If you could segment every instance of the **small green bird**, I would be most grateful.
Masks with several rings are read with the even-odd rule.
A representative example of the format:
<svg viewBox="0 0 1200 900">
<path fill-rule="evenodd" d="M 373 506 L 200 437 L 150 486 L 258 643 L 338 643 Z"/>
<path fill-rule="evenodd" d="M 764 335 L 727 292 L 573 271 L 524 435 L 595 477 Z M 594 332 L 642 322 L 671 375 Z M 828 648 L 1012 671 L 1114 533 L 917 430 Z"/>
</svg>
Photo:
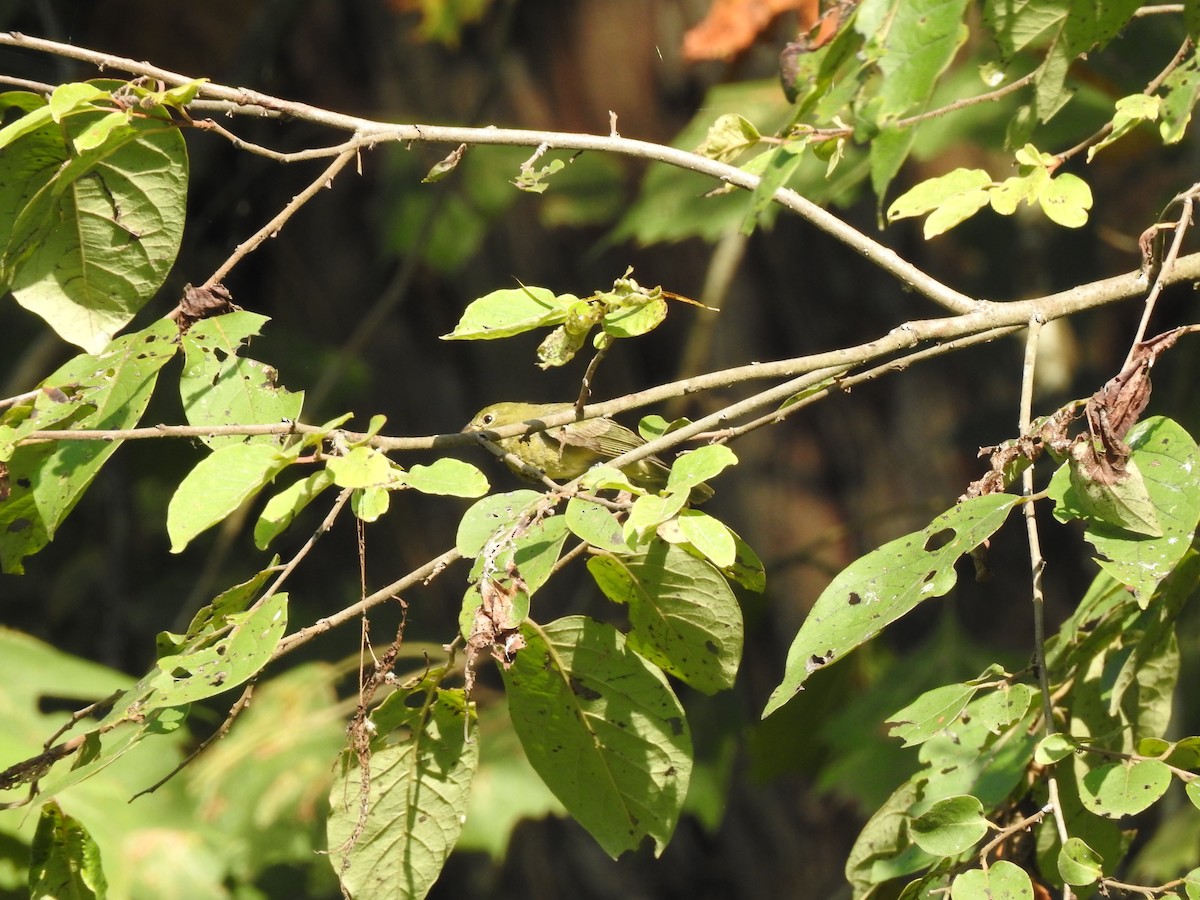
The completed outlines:
<svg viewBox="0 0 1200 900">
<path fill-rule="evenodd" d="M 607 418 L 597 417 L 553 427 L 544 431 L 497 439 L 496 443 L 509 453 L 555 480 L 569 480 L 582 474 L 594 465 L 617 457 L 646 443 L 637 433 Z M 570 403 L 537 404 L 512 402 L 502 402 L 485 407 L 474 416 L 465 431 L 485 430 L 518 423 L 535 421 L 574 408 Z M 669 467 L 658 457 L 651 456 L 622 467 L 622 471 L 631 482 L 647 489 L 657 491 L 665 487 L 669 473 Z M 695 502 L 702 502 L 712 496 L 712 490 L 706 483 L 693 487 L 691 499 Z M 516 467 L 509 465 L 518 475 L 522 474 Z"/>
</svg>

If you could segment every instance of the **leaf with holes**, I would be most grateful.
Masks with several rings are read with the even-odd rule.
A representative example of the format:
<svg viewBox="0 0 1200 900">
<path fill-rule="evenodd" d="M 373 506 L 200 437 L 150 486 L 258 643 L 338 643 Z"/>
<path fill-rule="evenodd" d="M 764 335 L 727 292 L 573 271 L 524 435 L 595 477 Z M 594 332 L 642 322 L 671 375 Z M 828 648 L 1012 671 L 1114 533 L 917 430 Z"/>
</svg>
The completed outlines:
<svg viewBox="0 0 1200 900">
<path fill-rule="evenodd" d="M 251 336 L 258 334 L 267 317 L 244 311 L 238 311 L 198 321 L 181 338 L 185 359 L 180 379 L 180 393 L 188 423 L 200 426 L 274 424 L 299 418 L 304 396 L 302 392 L 291 392 L 276 384 L 276 373 L 273 368 L 255 360 L 238 356 L 239 350 Z M 199 438 L 212 449 L 239 443 L 278 444 L 277 435 L 218 435 Z"/>
<path fill-rule="evenodd" d="M 927 528 L 895 540 L 857 560 L 839 574 L 817 600 L 789 649 L 784 678 L 769 699 L 762 716 L 770 715 L 794 696 L 812 673 L 837 660 L 856 647 L 875 637 L 887 626 L 925 600 L 944 595 L 956 584 L 955 562 L 985 541 L 1000 527 L 1020 498 L 1004 494 L 994 494 L 966 500 L 934 519 Z"/>
<path fill-rule="evenodd" d="M 954 684 L 938 687 L 923 694 L 910 704 L 890 717 L 887 723 L 893 725 L 889 732 L 891 736 L 903 739 L 905 747 L 917 746 L 951 725 L 964 710 L 979 688 L 966 684 Z"/>
<path fill-rule="evenodd" d="M 1163 795 L 1171 783 L 1171 771 L 1166 764 L 1158 760 L 1143 760 L 1132 764 L 1124 761 L 1100 766 L 1087 773 L 1080 784 L 1080 797 L 1085 808 L 1097 815 L 1107 818 L 1117 818 L 1136 814 L 1146 809 Z"/>
<path fill-rule="evenodd" d="M 183 705 L 218 694 L 240 685 L 259 672 L 271 658 L 286 629 L 287 621 L 287 594 L 281 593 L 269 597 L 258 607 L 246 613 L 234 613 L 225 617 L 233 629 L 224 637 L 215 643 L 159 659 L 157 669 L 149 678 L 150 694 L 137 702 L 141 711 Z"/>
<path fill-rule="evenodd" d="M 512 722 L 532 766 L 575 819 L 614 857 L 639 847 L 648 835 L 660 854 L 674 831 L 686 796 L 692 768 L 692 742 L 684 711 L 661 671 L 632 651 L 615 627 L 584 617 L 567 617 L 538 628 L 528 621 L 520 628 L 526 644 L 504 676 Z"/>
<path fill-rule="evenodd" d="M 31 898 L 72 898 L 76 900 L 101 900 L 106 896 L 107 884 L 102 866 L 99 846 L 91 835 L 78 820 L 64 812 L 57 802 L 44 803 L 30 851 L 30 863 L 28 885 Z"/>
<path fill-rule="evenodd" d="M 0 562 L 6 573 L 22 573 L 22 560 L 40 550 L 51 538 L 121 441 L 83 441 L 79 442 L 53 442 L 17 447 L 8 464 L 11 493 L 0 504 Z M 138 332 L 120 337 L 97 355 L 81 354 L 66 363 L 43 381 L 42 389 L 56 389 L 68 394 L 83 414 L 71 421 L 72 427 L 90 429 L 121 429 L 135 427 L 147 405 L 161 369 L 175 354 L 177 327 L 165 318 Z"/>
<path fill-rule="evenodd" d="M 473 717 L 460 690 L 438 690 L 431 703 L 414 708 L 386 701 L 371 718 L 374 725 L 386 706 L 399 717 L 391 734 L 380 732 L 380 747 L 371 746 L 368 796 L 362 796 L 363 775 L 351 754 L 343 754 L 341 770 L 330 793 L 330 813 L 327 829 L 330 858 L 345 890 L 355 897 L 423 898 L 438 876 L 464 825 L 472 780 L 478 765 L 480 741 L 468 738 L 467 716 Z M 398 691 L 391 696 L 402 702 L 406 697 Z"/>
<path fill-rule="evenodd" d="M 630 622 L 629 645 L 644 657 L 698 690 L 711 694 L 732 687 L 740 663 L 743 639 L 742 612 L 727 582 L 711 564 L 680 548 L 655 539 L 643 553 L 615 555 L 605 554 L 592 557 L 586 565 L 599 587 L 612 601 L 628 605 Z"/>
</svg>

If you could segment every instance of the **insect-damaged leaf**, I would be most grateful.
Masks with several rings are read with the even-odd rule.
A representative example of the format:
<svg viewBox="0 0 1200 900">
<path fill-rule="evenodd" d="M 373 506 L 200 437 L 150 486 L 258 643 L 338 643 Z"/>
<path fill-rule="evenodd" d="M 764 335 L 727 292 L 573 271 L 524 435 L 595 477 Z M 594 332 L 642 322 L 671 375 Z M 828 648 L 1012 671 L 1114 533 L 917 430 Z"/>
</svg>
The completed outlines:
<svg viewBox="0 0 1200 900">
<path fill-rule="evenodd" d="M 966 500 L 934 519 L 924 530 L 901 537 L 860 558 L 839 574 L 818 599 L 789 650 L 784 679 L 770 697 L 762 716 L 770 715 L 798 692 L 811 674 L 876 636 L 888 625 L 926 599 L 944 595 L 956 584 L 955 564 L 959 557 L 980 545 L 999 528 L 1019 498 L 1004 494 L 993 494 Z"/>
</svg>

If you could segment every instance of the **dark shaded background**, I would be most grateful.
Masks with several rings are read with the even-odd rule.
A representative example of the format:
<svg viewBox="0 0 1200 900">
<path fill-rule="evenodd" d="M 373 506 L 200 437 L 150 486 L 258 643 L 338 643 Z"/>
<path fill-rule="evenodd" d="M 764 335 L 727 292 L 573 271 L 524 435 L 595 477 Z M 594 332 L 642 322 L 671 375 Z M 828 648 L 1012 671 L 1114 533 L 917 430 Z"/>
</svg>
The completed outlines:
<svg viewBox="0 0 1200 900">
<path fill-rule="evenodd" d="M 915 764 L 892 744 L 884 758 L 881 721 L 925 686 L 976 673 L 993 658 L 1021 666 L 1029 655 L 1028 561 L 1017 529 L 1001 533 L 991 550 L 992 581 L 977 585 L 967 576 L 953 598 L 912 615 L 881 645 L 822 675 L 823 683 L 761 727 L 757 718 L 803 615 L 833 573 L 858 555 L 929 520 L 983 471 L 975 450 L 1014 434 L 1022 345 L 1013 339 L 937 360 L 842 396 L 734 443 L 741 463 L 720 479 L 712 509 L 754 545 L 768 566 L 769 593 L 745 599 L 748 645 L 737 691 L 711 700 L 685 693 L 701 759 L 734 741 L 723 824 L 713 831 L 686 817 L 661 862 L 645 852 L 612 864 L 575 824 L 552 819 L 520 825 L 504 864 L 456 853 L 433 897 L 825 897 L 841 890 L 843 861 L 862 819 Z M 353 411 L 357 427 L 383 412 L 390 435 L 456 432 L 477 408 L 500 399 L 558 400 L 574 397 L 585 360 L 547 374 L 533 366 L 537 336 L 480 344 L 440 342 L 471 299 L 519 281 L 582 295 L 607 286 L 631 264 L 640 282 L 700 298 L 714 253 L 700 240 L 644 246 L 613 240 L 613 227 L 637 194 L 643 167 L 633 160 L 606 160 L 568 190 L 528 196 L 506 184 L 527 152 L 475 150 L 484 176 L 419 185 L 420 176 L 451 148 L 417 146 L 364 153 L 362 175 L 346 172 L 225 281 L 238 304 L 273 318 L 250 352 L 278 369 L 283 385 L 308 391 L 307 422 Z M 418 39 L 418 17 L 379 0 L 346 3 L 288 0 L 165 3 L 0 3 L 0 26 L 152 62 L 171 70 L 376 119 L 605 132 L 612 109 L 624 136 L 668 143 L 700 108 L 714 83 L 775 77 L 775 57 L 791 26 L 785 18 L 763 44 L 730 64 L 684 65 L 678 51 L 683 30 L 703 15 L 704 3 L 660 0 L 498 0 L 455 48 Z M 180 629 L 211 595 L 260 568 L 246 529 L 222 528 L 172 558 L 163 526 L 170 492 L 203 451 L 186 443 L 132 442 L 122 448 L 49 548 L 29 561 L 26 577 L 0 576 L 1 621 L 76 653 L 138 675 L 149 662 L 155 632 Z M 751 238 L 715 326 L 691 308 L 675 306 L 664 328 L 616 350 L 599 371 L 599 399 L 681 377 L 685 348 L 706 340 L 703 370 L 830 349 L 874 338 L 908 319 L 941 314 L 848 250 L 800 221 L 783 218 Z M 881 235 L 905 257 L 967 294 L 1001 300 L 1036 295 L 1136 268 L 1136 237 L 1188 177 L 1196 153 L 1190 141 L 1148 172 L 1135 141 L 1088 177 L 1097 195 L 1095 220 L 1079 233 L 985 215 L 932 244 L 906 223 Z M 167 313 L 186 282 L 199 283 L 327 163 L 284 165 L 236 151 L 216 135 L 188 134 L 193 171 L 185 244 L 168 284 L 139 321 Z M 450 546 L 464 503 L 415 496 L 367 531 L 367 589 L 387 583 Z M 1118 368 L 1138 313 L 1133 304 L 1074 320 L 1057 336 L 1063 376 L 1037 399 L 1037 412 L 1093 391 Z M 353 527 L 342 521 L 294 579 L 292 622 L 303 625 L 352 601 L 360 590 Z M 73 352 L 13 303 L 0 308 L 0 397 L 25 390 Z M 1050 614 L 1060 620 L 1094 571 L 1074 532 L 1046 524 Z M 408 636 L 441 643 L 453 634 L 462 584 L 454 574 L 409 597 Z M 1195 431 L 1195 353 L 1179 352 L 1159 364 L 1153 406 Z M 341 140 L 310 125 L 229 121 L 243 137 L 285 151 Z M 1095 91 L 1121 97 L 1147 80 L 1134 37 L 1125 39 L 1119 65 L 1082 73 Z M 95 74 L 63 60 L 2 50 L 0 71 L 55 83 Z M 539 617 L 604 607 L 570 572 L 556 591 L 540 595 Z M 880 678 L 912 689 L 876 716 L 853 721 L 853 712 Z M 966 141 L 947 159 L 914 164 L 906 183 L 983 156 Z M 876 235 L 874 199 L 866 197 L 841 212 L 853 225 Z M 354 651 L 357 634 L 333 635 L 306 652 L 327 658 Z M 275 871 L 259 884 L 268 896 L 297 896 L 296 874 Z M 1159 331 L 1173 323 L 1193 301 L 1185 292 L 1165 298 Z M 145 421 L 181 421 L 177 399 L 159 395 Z M 697 397 L 671 414 L 713 410 L 739 394 Z M 316 512 L 277 547 L 286 558 L 316 525 Z M 395 631 L 396 611 L 383 609 L 371 622 L 382 640 Z M 488 467 L 494 485 L 512 487 L 508 473 Z"/>
</svg>

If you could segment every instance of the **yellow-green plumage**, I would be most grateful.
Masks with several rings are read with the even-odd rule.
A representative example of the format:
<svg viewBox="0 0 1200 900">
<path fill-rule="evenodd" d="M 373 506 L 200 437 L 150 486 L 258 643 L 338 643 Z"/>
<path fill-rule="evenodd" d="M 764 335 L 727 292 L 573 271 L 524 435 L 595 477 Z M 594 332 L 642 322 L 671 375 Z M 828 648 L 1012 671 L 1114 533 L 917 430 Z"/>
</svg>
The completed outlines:
<svg viewBox="0 0 1200 900">
<path fill-rule="evenodd" d="M 556 480 L 569 480 L 582 474 L 594 465 L 615 458 L 646 443 L 638 434 L 610 419 L 591 418 L 515 437 L 500 438 L 496 441 L 504 450 Z M 572 409 L 571 403 L 541 404 L 502 402 L 484 408 L 471 420 L 467 430 L 486 430 L 523 422 L 531 422 Z M 660 490 L 666 485 L 669 470 L 662 460 L 652 456 L 622 467 L 622 471 L 633 483 L 650 490 Z M 697 502 L 711 496 L 711 489 L 703 485 L 693 489 L 693 498 Z"/>
</svg>

